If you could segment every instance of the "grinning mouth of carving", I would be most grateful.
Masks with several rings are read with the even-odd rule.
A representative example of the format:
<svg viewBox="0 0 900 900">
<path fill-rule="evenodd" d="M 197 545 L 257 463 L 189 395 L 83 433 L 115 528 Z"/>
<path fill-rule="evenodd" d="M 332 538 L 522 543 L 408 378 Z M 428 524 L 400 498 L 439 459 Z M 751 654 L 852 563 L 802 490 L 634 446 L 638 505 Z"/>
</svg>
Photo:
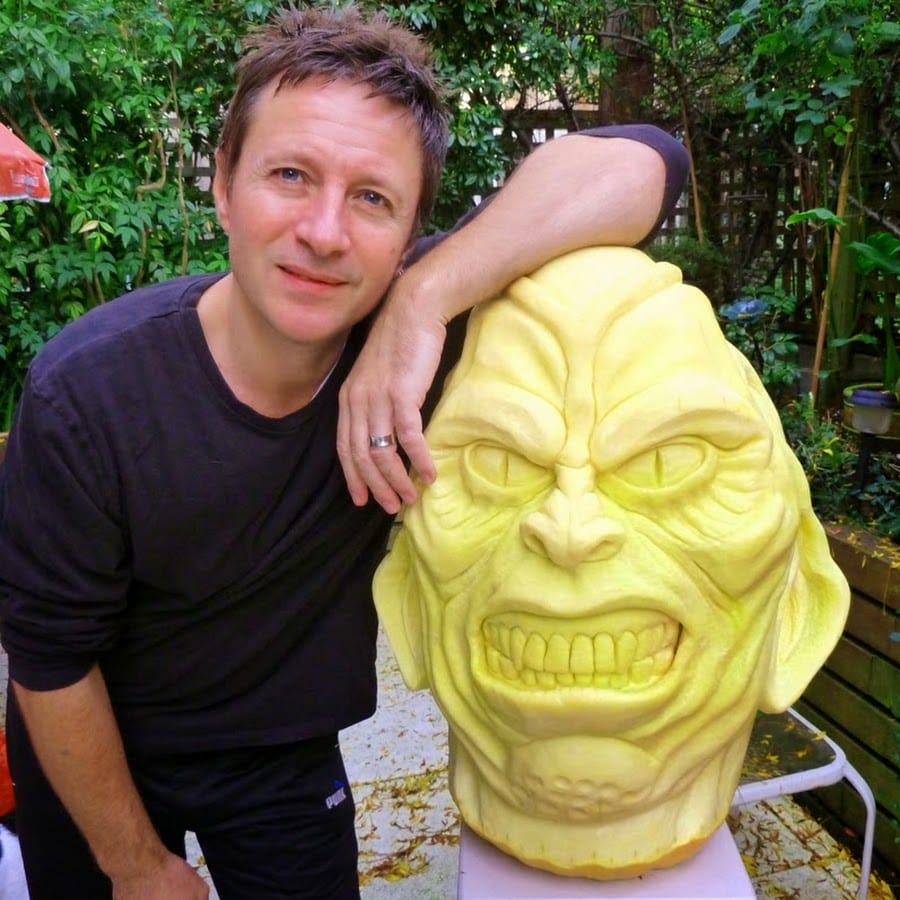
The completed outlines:
<svg viewBox="0 0 900 900">
<path fill-rule="evenodd" d="M 681 626 L 664 614 L 641 611 L 621 611 L 597 617 L 568 621 L 525 614 L 511 614 L 488 618 L 482 625 L 488 670 L 494 675 L 522 687 L 544 689 L 574 686 L 619 689 L 646 688 L 661 678 L 671 667 L 680 640 Z"/>
</svg>

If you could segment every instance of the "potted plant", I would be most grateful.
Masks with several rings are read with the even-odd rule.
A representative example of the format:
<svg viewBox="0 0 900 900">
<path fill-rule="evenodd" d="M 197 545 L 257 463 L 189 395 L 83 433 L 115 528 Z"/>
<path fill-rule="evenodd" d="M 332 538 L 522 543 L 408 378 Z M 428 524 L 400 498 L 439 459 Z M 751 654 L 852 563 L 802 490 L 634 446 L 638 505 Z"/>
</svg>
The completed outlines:
<svg viewBox="0 0 900 900">
<path fill-rule="evenodd" d="M 847 426 L 858 430 L 858 425 L 854 421 L 854 409 L 858 402 L 893 409 L 893 414 L 885 436 L 891 439 L 900 439 L 900 358 L 898 352 L 895 333 L 897 313 L 895 294 L 888 290 L 878 293 L 878 311 L 881 317 L 884 336 L 884 349 L 881 357 L 882 369 L 881 381 L 846 386 L 843 392 L 844 421 Z M 900 277 L 900 238 L 887 232 L 877 232 L 863 242 L 854 242 L 849 245 L 857 254 L 858 267 L 863 274 L 877 273 L 889 277 Z"/>
</svg>

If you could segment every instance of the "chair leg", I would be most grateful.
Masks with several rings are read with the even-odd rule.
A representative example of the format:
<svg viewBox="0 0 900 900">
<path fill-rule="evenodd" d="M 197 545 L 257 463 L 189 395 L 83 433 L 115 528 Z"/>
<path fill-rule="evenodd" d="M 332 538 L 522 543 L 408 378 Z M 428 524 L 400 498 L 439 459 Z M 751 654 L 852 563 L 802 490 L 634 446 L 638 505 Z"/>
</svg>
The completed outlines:
<svg viewBox="0 0 900 900">
<path fill-rule="evenodd" d="M 876 813 L 874 796 L 868 784 L 853 766 L 848 762 L 845 767 L 844 774 L 847 780 L 856 790 L 862 799 L 866 809 L 866 821 L 860 869 L 860 882 L 857 896 L 859 900 L 866 900 L 868 891 L 873 852 L 875 819 Z"/>
</svg>

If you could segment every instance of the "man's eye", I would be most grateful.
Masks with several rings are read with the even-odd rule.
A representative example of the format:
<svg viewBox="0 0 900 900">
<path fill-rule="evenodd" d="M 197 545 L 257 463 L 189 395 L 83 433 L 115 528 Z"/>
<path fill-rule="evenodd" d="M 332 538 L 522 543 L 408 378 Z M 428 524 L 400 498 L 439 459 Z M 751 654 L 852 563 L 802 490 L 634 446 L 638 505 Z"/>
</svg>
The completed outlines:
<svg viewBox="0 0 900 900">
<path fill-rule="evenodd" d="M 361 193 L 361 198 L 366 204 L 377 207 L 384 206 L 388 203 L 387 202 L 384 196 L 375 191 L 368 190 Z"/>
<path fill-rule="evenodd" d="M 293 183 L 302 180 L 302 174 L 300 170 L 292 167 L 283 167 L 276 170 L 276 173 L 281 180 Z"/>
</svg>

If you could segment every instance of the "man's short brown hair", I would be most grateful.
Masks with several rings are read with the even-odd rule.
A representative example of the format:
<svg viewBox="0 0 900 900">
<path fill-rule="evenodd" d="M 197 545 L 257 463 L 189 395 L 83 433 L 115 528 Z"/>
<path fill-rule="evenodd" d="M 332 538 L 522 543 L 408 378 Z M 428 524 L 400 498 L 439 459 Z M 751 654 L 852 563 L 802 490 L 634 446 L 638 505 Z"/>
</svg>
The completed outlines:
<svg viewBox="0 0 900 900">
<path fill-rule="evenodd" d="M 365 17 L 354 5 L 339 8 L 314 7 L 303 10 L 291 7 L 279 10 L 269 23 L 254 30 L 244 42 L 245 54 L 236 66 L 237 86 L 224 119 L 219 146 L 230 177 L 238 163 L 255 103 L 269 84 L 276 81 L 276 91 L 285 85 L 296 86 L 313 77 L 328 81 L 345 80 L 370 86 L 374 95 L 383 97 L 405 107 L 419 128 L 423 153 L 423 185 L 416 218 L 417 231 L 423 227 L 431 214 L 441 177 L 448 141 L 447 114 L 443 99 L 443 91 L 434 74 L 430 51 L 422 40 L 380 13 Z"/>
</svg>

